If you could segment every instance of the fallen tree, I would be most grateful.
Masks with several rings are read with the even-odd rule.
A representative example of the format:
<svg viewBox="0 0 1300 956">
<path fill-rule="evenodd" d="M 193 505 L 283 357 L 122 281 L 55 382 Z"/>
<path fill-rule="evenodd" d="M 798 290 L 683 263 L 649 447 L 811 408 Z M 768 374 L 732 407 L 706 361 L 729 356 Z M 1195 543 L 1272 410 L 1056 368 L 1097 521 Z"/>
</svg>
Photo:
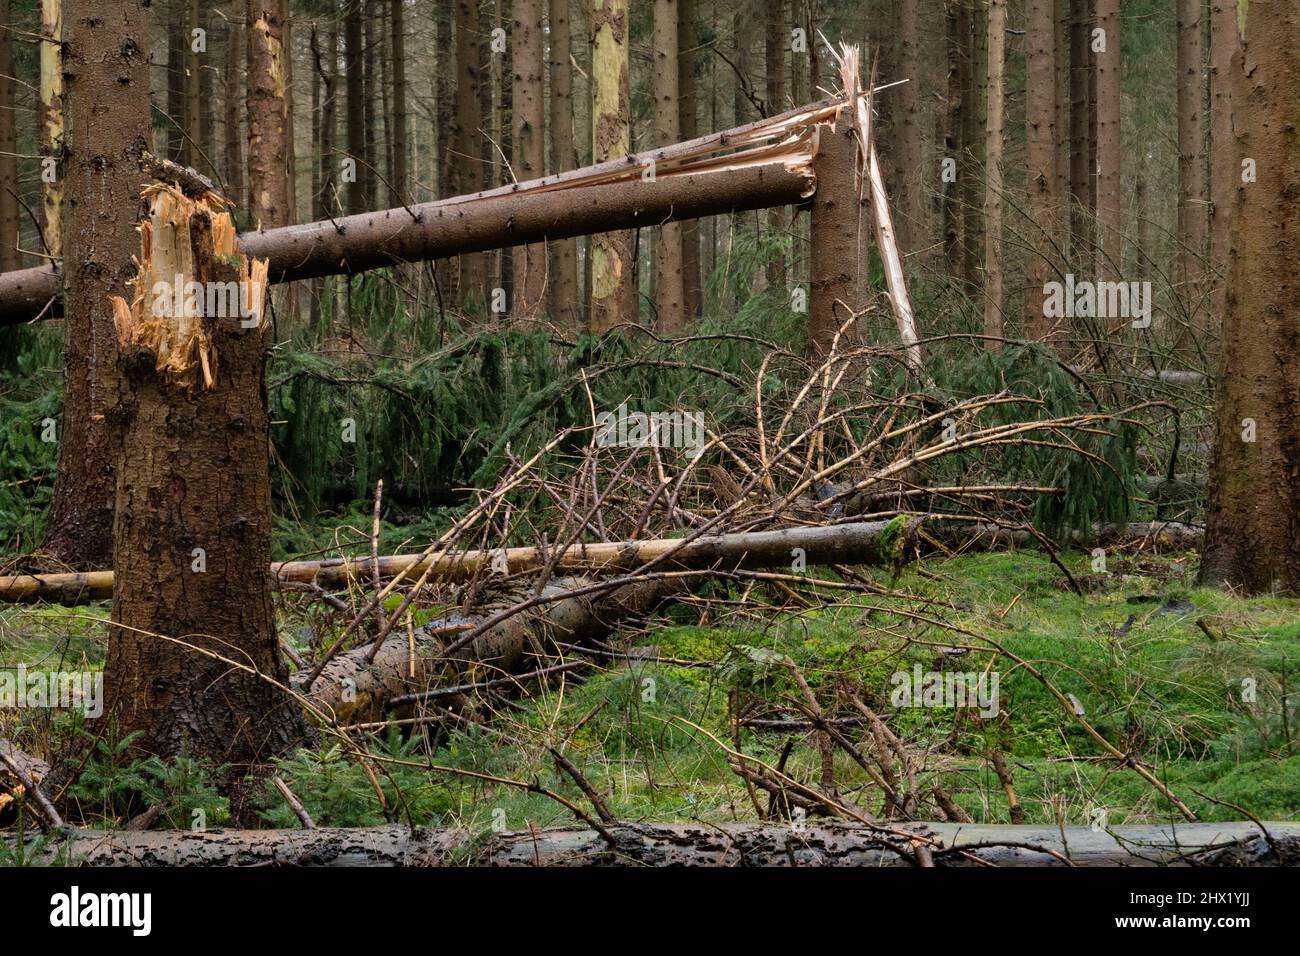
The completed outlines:
<svg viewBox="0 0 1300 956">
<path fill-rule="evenodd" d="M 414 829 L 399 825 L 350 829 L 166 831 L 147 832 L 70 830 L 40 849 L 44 862 L 100 866 L 200 866 L 204 865 L 397 866 L 479 865 L 484 866 L 905 866 L 932 862 L 937 866 L 996 865 L 1037 866 L 1241 866 L 1292 864 L 1300 857 L 1300 823 L 1264 823 L 1261 827 L 1248 823 L 1121 826 L 1104 831 L 1082 826 L 990 825 L 935 823 L 898 825 L 880 829 L 845 825 L 806 826 L 743 824 L 608 824 L 604 829 L 531 829 L 483 836 L 459 829 Z"/>
<path fill-rule="evenodd" d="M 703 537 L 690 541 L 675 538 L 577 544 L 558 553 L 535 547 L 446 552 L 427 557 L 405 553 L 378 558 L 379 577 L 386 579 L 405 572 L 445 581 L 465 580 L 486 573 L 515 574 L 549 567 L 562 573 L 627 572 L 656 559 L 664 570 L 765 568 L 790 566 L 792 548 L 802 548 L 808 564 L 879 564 L 881 544 L 890 522 L 882 520 Z M 22 603 L 39 601 L 72 604 L 112 598 L 114 571 L 0 576 L 0 602 Z M 911 543 L 923 543 L 928 539 L 962 550 L 1034 546 L 1038 540 L 1030 530 L 987 523 L 953 522 L 936 516 L 910 523 Z M 1079 547 L 1135 545 L 1189 550 L 1200 546 L 1201 528 L 1177 522 L 1137 522 L 1124 525 L 1098 525 L 1089 533 L 1073 532 L 1069 542 Z M 312 584 L 327 590 L 346 587 L 350 581 L 374 577 L 372 559 L 363 557 L 273 563 L 270 569 L 280 583 Z"/>
<path fill-rule="evenodd" d="M 833 99 L 719 133 L 547 177 L 448 199 L 242 234 L 238 238 L 239 251 L 246 257 L 269 260 L 269 281 L 276 283 L 333 275 L 352 274 L 401 263 L 453 257 L 461 254 L 740 211 L 803 203 L 816 189 L 812 164 L 816 125 L 829 121 L 844 104 Z M 0 273 L 0 326 L 61 315 L 61 267 L 45 266 Z"/>
</svg>

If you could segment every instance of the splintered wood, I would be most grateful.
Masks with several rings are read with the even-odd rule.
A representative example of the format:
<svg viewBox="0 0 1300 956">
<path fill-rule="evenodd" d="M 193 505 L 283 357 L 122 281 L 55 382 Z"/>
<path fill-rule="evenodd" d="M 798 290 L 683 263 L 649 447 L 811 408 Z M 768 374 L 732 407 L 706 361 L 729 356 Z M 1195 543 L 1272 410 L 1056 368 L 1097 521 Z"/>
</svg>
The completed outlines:
<svg viewBox="0 0 1300 956">
<path fill-rule="evenodd" d="M 213 191 L 192 197 L 170 183 L 154 183 L 141 190 L 150 215 L 140 226 L 141 252 L 136 260 L 137 276 L 130 284 L 133 294 L 130 305 L 121 296 L 111 299 L 119 346 L 136 345 L 154 354 L 157 370 L 170 382 L 190 389 L 201 381 L 205 388 L 213 387 L 218 373 L 218 358 L 211 334 L 216 319 L 238 320 L 243 327 L 260 329 L 265 325 L 264 308 L 269 262 L 264 259 L 248 259 L 239 253 L 236 230 L 225 200 Z"/>
</svg>

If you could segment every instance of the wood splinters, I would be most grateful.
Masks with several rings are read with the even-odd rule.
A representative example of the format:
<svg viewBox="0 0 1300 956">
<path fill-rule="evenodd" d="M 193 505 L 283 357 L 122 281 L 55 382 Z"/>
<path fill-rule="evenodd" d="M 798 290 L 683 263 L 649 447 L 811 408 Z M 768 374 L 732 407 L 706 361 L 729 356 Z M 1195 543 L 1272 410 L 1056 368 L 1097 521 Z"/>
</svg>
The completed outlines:
<svg viewBox="0 0 1300 956">
<path fill-rule="evenodd" d="M 226 199 L 213 191 L 191 196 L 170 181 L 146 185 L 141 192 L 149 217 L 140 224 L 141 252 L 136 261 L 137 275 L 129 284 L 133 294 L 129 305 L 123 297 L 112 297 L 113 319 L 120 347 L 139 346 L 155 355 L 155 369 L 170 383 L 191 389 L 200 382 L 210 390 L 216 383 L 220 363 L 213 337 L 216 319 L 239 320 L 238 328 L 262 330 L 266 324 L 264 304 L 269 265 L 266 259 L 249 259 L 239 253 L 236 231 Z"/>
</svg>

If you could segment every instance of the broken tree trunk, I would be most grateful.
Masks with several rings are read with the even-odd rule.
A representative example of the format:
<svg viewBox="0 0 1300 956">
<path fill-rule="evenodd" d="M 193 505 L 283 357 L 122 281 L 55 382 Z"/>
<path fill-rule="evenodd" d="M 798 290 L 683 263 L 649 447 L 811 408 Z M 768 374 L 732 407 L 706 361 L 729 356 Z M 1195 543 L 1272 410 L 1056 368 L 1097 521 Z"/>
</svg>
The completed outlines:
<svg viewBox="0 0 1300 956">
<path fill-rule="evenodd" d="M 684 544 L 681 538 L 574 545 L 557 556 L 534 547 L 466 551 L 435 555 L 423 561 L 419 555 L 380 556 L 379 572 L 383 579 L 404 572 L 416 578 L 432 567 L 431 580 L 466 580 L 489 569 L 514 574 L 538 569 L 554 556 L 554 570 L 563 573 L 625 572 L 667 554 L 672 555 L 655 569 L 681 570 L 783 567 L 790 565 L 792 548 L 803 548 L 808 564 L 872 564 L 880 561 L 882 537 L 889 522 L 877 521 L 705 537 Z M 62 574 L 0 576 L 0 603 L 45 601 L 72 604 L 112 597 L 114 578 L 112 570 Z M 1142 546 L 1190 550 L 1199 547 L 1202 529 L 1175 521 L 1096 526 L 1088 534 L 1074 533 L 1069 542 L 1076 546 Z M 1038 540 L 1026 529 L 938 520 L 904 530 L 903 544 L 915 543 L 907 534 L 924 528 L 925 536 L 962 550 L 1034 546 Z M 342 588 L 355 579 L 372 580 L 370 558 L 278 562 L 270 568 L 280 582 L 312 583 L 327 589 Z"/>
<path fill-rule="evenodd" d="M 926 842 L 936 865 L 1095 866 L 1249 866 L 1293 862 L 1300 846 L 1300 824 L 1265 823 L 1272 844 L 1253 823 L 1216 823 L 1173 826 L 1137 825 L 1098 830 L 1086 826 L 990 825 L 935 823 L 898 825 L 885 832 L 849 825 L 804 826 L 750 824 L 640 823 L 607 826 L 608 841 L 597 830 L 528 828 L 482 838 L 466 829 L 413 829 L 400 825 L 347 829 L 168 831 L 71 831 L 41 848 L 47 862 L 102 866 L 298 865 L 303 866 L 682 866 L 906 866 L 914 863 L 910 835 Z"/>
<path fill-rule="evenodd" d="M 133 301 L 114 300 L 121 399 L 111 415 L 116 442 L 117 497 L 113 555 L 116 571 L 105 669 L 106 710 L 123 734 L 140 731 L 139 748 L 164 757 L 187 753 L 219 763 L 258 761 L 287 750 L 304 735 L 298 707 L 281 688 L 288 676 L 276 637 L 268 566 L 271 542 L 268 404 L 264 381 L 265 262 L 250 261 L 237 254 L 233 222 L 219 195 L 187 195 L 171 184 L 154 184 L 143 191 L 150 217 L 141 226 L 141 251 Z"/>
<path fill-rule="evenodd" d="M 248 257 L 269 259 L 271 283 L 356 273 L 401 263 L 451 257 L 465 253 L 760 208 L 806 202 L 817 187 L 811 166 L 814 129 L 832 119 L 840 107 L 839 100 L 830 100 L 730 130 L 534 180 L 434 202 L 249 233 L 239 236 L 239 251 Z M 61 315 L 60 273 L 56 267 L 46 266 L 0 273 L 0 326 Z M 654 182 L 642 179 L 646 164 L 655 163 Z"/>
<path fill-rule="evenodd" d="M 812 204 L 810 242 L 817 252 L 811 257 L 808 323 L 809 349 L 815 355 L 824 355 L 829 352 L 838 329 L 854 315 L 865 311 L 869 301 L 868 281 L 860 269 L 865 260 L 865 236 L 861 228 L 864 205 L 857 190 L 856 179 L 857 148 L 850 123 L 834 128 L 820 128 L 814 159 L 818 188 Z"/>
</svg>

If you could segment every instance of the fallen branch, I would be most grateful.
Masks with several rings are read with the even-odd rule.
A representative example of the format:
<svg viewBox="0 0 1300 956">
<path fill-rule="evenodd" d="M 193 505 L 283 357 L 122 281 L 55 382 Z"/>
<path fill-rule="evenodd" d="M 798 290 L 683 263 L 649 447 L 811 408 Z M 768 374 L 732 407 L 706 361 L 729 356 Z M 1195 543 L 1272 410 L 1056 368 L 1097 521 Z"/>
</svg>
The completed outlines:
<svg viewBox="0 0 1300 956">
<path fill-rule="evenodd" d="M 609 824 L 613 846 L 595 829 L 531 829 L 492 835 L 482 841 L 467 830 L 415 830 L 398 825 L 351 829 L 160 831 L 134 833 L 76 830 L 42 848 L 45 859 L 93 866 L 280 865 L 329 866 L 419 866 L 442 865 L 527 866 L 693 865 L 704 866 L 909 866 L 905 835 L 930 840 L 929 855 L 937 865 L 966 865 L 1091 866 L 1213 865 L 1228 866 L 1275 865 L 1281 861 L 1253 823 L 1124 826 L 1105 831 L 1083 826 L 1059 828 L 1054 825 L 976 825 L 960 823 L 898 824 L 893 837 L 877 829 L 847 825 L 802 826 L 749 824 Z M 1270 835 L 1292 860 L 1300 847 L 1300 823 L 1266 823 Z"/>
</svg>

